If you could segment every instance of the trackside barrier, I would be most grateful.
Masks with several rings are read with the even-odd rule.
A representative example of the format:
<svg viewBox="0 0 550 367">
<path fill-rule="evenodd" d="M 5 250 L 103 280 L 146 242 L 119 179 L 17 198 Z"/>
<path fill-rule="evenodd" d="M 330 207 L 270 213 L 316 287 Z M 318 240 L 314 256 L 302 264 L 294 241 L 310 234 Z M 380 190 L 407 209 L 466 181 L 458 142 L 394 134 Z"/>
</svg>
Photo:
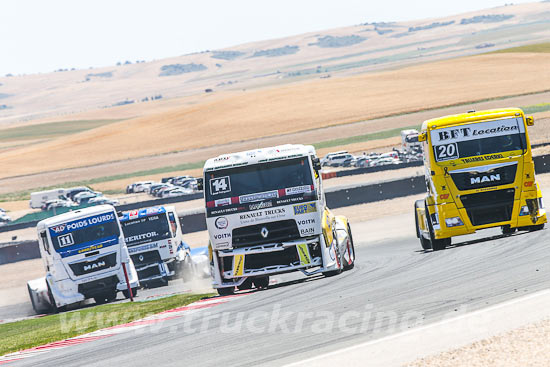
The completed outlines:
<svg viewBox="0 0 550 367">
<path fill-rule="evenodd" d="M 339 208 L 401 197 L 423 193 L 426 189 L 424 176 L 414 176 L 401 179 L 365 185 L 327 189 L 325 193 L 327 204 L 330 208 Z M 29 241 L 17 244 L 0 244 L 0 265 L 7 262 L 11 262 L 40 257 L 37 242 Z M 184 234 L 192 233 L 206 230 L 205 214 L 203 210 L 181 213 L 179 218 L 182 222 L 182 230 Z M 191 200 L 202 198 L 202 193 L 184 197 L 153 200 L 125 205 L 117 207 L 117 210 L 132 210 L 147 206 L 152 206 Z M 535 172 L 539 174 L 550 172 L 550 154 L 534 157 Z M 25 228 L 36 226 L 35 222 L 19 224 L 16 229 Z M 11 231 L 15 226 L 0 227 L 0 232 Z M 7 249 L 15 245 L 17 249 Z M 26 224 L 26 227 L 20 226 Z"/>
</svg>

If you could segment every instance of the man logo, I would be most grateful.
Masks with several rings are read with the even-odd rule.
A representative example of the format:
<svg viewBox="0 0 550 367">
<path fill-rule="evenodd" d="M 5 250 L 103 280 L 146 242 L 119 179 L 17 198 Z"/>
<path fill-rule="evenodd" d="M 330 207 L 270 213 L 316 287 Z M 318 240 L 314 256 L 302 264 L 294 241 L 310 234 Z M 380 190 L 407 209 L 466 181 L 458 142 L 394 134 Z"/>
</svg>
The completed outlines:
<svg viewBox="0 0 550 367">
<path fill-rule="evenodd" d="M 83 269 L 85 272 L 88 271 L 97 269 L 105 266 L 107 264 L 103 261 L 98 261 L 100 262 L 84 265 Z"/>
<path fill-rule="evenodd" d="M 500 174 L 497 174 L 488 176 L 472 177 L 471 180 L 471 185 L 479 184 L 488 182 L 499 181 L 501 180 Z"/>
<path fill-rule="evenodd" d="M 267 238 L 269 233 L 269 232 L 266 227 L 263 227 L 260 232 L 260 233 L 263 238 Z"/>
<path fill-rule="evenodd" d="M 139 255 L 138 259 L 139 259 L 140 262 L 143 262 L 144 260 L 144 256 L 143 255 Z"/>
</svg>

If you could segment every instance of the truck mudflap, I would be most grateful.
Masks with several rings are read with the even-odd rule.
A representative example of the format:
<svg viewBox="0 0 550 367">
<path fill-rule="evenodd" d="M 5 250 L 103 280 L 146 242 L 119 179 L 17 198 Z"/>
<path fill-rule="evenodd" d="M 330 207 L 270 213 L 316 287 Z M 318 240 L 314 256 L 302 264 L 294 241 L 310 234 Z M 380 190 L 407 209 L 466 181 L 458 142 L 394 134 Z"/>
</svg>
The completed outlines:
<svg viewBox="0 0 550 367">
<path fill-rule="evenodd" d="M 279 243 L 266 244 L 236 249 L 219 251 L 220 260 L 229 265 L 223 273 L 223 279 L 235 279 L 245 277 L 267 275 L 295 271 L 315 267 L 319 267 L 323 265 L 321 250 L 321 244 L 317 238 Z M 318 250 L 313 252 L 312 250 L 315 245 Z M 269 264 L 272 260 L 276 264 Z M 231 258 L 226 260 L 223 258 Z"/>
</svg>

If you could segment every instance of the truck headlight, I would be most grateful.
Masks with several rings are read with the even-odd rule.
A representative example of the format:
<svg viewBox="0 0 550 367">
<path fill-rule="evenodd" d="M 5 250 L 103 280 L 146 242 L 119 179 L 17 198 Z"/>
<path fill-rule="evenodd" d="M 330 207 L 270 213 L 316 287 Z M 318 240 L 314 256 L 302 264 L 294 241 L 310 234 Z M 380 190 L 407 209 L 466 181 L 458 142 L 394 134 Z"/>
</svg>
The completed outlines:
<svg viewBox="0 0 550 367">
<path fill-rule="evenodd" d="M 464 225 L 464 224 L 460 217 L 453 217 L 451 218 L 446 218 L 445 221 L 447 227 L 451 227 L 460 226 Z"/>
<path fill-rule="evenodd" d="M 528 206 L 523 206 L 520 211 L 520 216 L 525 216 L 530 214 L 529 211 L 529 210 Z"/>
</svg>

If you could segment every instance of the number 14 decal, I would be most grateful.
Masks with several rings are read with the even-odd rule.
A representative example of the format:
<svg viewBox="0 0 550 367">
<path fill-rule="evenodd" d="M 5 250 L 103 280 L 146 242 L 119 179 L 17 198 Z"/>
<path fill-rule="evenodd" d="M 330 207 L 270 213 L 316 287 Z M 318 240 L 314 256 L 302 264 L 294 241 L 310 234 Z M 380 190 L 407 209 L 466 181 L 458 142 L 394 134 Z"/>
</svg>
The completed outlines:
<svg viewBox="0 0 550 367">
<path fill-rule="evenodd" d="M 210 179 L 210 188 L 212 195 L 229 192 L 231 191 L 230 179 L 228 175 L 223 177 L 215 178 L 214 179 Z"/>
</svg>

